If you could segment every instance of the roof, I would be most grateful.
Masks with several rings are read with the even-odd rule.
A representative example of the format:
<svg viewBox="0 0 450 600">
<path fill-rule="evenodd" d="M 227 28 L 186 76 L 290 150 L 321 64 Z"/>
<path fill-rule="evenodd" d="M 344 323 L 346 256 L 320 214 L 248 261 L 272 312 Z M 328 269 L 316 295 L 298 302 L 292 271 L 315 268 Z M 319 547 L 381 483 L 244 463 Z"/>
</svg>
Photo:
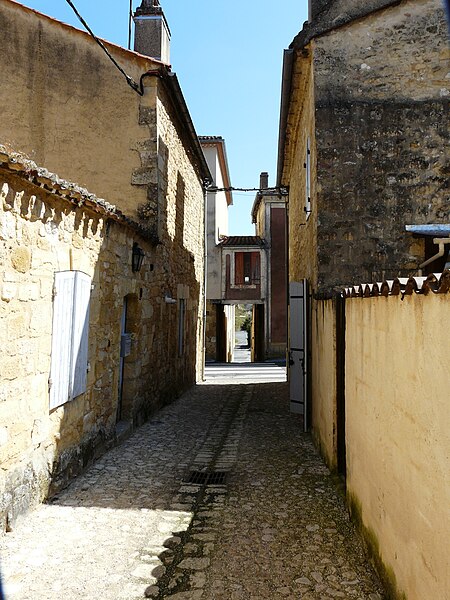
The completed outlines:
<svg viewBox="0 0 450 600">
<path fill-rule="evenodd" d="M 252 206 L 251 214 L 252 218 L 252 222 L 254 225 L 257 221 L 257 214 L 261 203 L 265 197 L 270 198 L 275 198 L 278 200 L 282 200 L 285 204 L 285 200 L 280 193 L 279 188 L 268 188 L 266 189 L 262 189 L 257 192 L 254 202 Z"/>
<path fill-rule="evenodd" d="M 224 182 L 224 187 L 229 189 L 225 191 L 228 206 L 233 205 L 233 198 L 231 190 L 231 184 L 230 175 L 225 142 L 224 138 L 220 136 L 198 136 L 201 147 L 213 146 L 218 149 L 219 162 L 220 164 Z"/>
<path fill-rule="evenodd" d="M 74 33 L 92 40 L 92 43 L 96 43 L 92 37 L 87 31 L 66 23 L 60 20 L 50 16 L 35 9 L 30 8 L 15 0 L 1 0 L 15 6 L 27 13 L 33 13 L 40 18 L 53 23 L 55 25 L 67 30 L 70 30 Z M 146 62 L 154 63 L 158 65 L 163 65 L 164 63 L 159 60 L 139 53 L 109 41 L 102 38 L 98 38 L 109 48 L 115 50 L 125 55 L 132 56 Z"/>
<path fill-rule="evenodd" d="M 138 222 L 126 216 L 115 206 L 89 192 L 84 188 L 75 183 L 62 179 L 55 174 L 38 165 L 24 155 L 11 150 L 0 143 L 0 169 L 6 171 L 23 179 L 49 193 L 57 195 L 60 199 L 70 204 L 75 208 L 83 207 L 120 223 L 133 229 L 144 238 L 156 244 L 157 240 L 154 233 Z"/>
<path fill-rule="evenodd" d="M 248 247 L 253 246 L 264 247 L 264 240 L 258 236 L 227 236 L 218 244 L 224 247 Z"/>
<path fill-rule="evenodd" d="M 406 231 L 418 235 L 422 236 L 445 237 L 450 236 L 450 223 L 446 224 L 437 224 L 415 225 L 406 225 L 405 227 Z"/>
<path fill-rule="evenodd" d="M 446 270 L 442 273 L 431 274 L 426 277 L 397 278 L 393 280 L 387 280 L 383 282 L 348 287 L 343 290 L 343 295 L 348 298 L 360 297 L 361 298 L 385 296 L 404 296 L 416 294 L 427 294 L 431 292 L 437 294 L 447 294 L 450 289 L 450 271 Z"/>
<path fill-rule="evenodd" d="M 315 38 L 385 8 L 400 4 L 401 0 L 343 0 L 325 0 L 322 4 L 323 8 L 319 10 L 312 20 L 305 22 L 303 28 L 294 39 L 287 50 L 284 50 L 279 125 L 277 172 L 277 186 L 282 185 L 282 176 L 283 172 L 285 147 L 287 143 L 286 134 L 290 105 L 296 56 L 296 51 L 301 51 Z"/>
<path fill-rule="evenodd" d="M 108 50 L 120 53 L 123 57 L 137 61 L 142 73 L 140 82 L 136 83 L 142 92 L 144 78 L 150 76 L 158 76 L 164 83 L 175 108 L 175 112 L 188 136 L 187 143 L 189 155 L 203 183 L 211 182 L 211 175 L 199 143 L 197 135 L 176 74 L 172 72 L 170 67 L 163 62 L 117 45 L 106 40 L 100 39 Z M 5 0 L 10 4 L 27 13 L 32 13 L 40 19 L 47 21 L 64 30 L 86 38 L 96 45 L 95 41 L 89 33 L 85 31 L 60 21 L 21 4 L 15 0 Z M 98 48 L 99 53 L 103 51 Z"/>
<path fill-rule="evenodd" d="M 295 38 L 289 48 L 303 48 L 314 38 L 333 30 L 348 24 L 353 21 L 364 17 L 375 12 L 394 5 L 400 4 L 402 0 L 364 0 L 364 3 L 359 0 L 328 0 L 324 6 L 312 20 L 305 23 L 303 28 Z"/>
</svg>

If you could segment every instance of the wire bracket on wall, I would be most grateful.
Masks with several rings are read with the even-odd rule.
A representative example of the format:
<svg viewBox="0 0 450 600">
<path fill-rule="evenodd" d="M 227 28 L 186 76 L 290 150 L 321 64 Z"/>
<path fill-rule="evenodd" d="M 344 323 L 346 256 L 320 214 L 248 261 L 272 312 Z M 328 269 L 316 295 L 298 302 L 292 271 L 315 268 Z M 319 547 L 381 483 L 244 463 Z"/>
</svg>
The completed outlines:
<svg viewBox="0 0 450 600">
<path fill-rule="evenodd" d="M 117 62 L 106 47 L 104 43 L 95 35 L 87 23 L 78 11 L 74 4 L 71 0 L 66 0 L 66 1 L 72 9 L 81 23 L 84 27 L 106 54 L 111 61 L 120 72 L 124 76 L 126 80 L 128 85 L 137 93 L 142 96 L 143 92 L 141 86 L 133 80 L 133 78 L 127 74 L 123 68 Z"/>
</svg>

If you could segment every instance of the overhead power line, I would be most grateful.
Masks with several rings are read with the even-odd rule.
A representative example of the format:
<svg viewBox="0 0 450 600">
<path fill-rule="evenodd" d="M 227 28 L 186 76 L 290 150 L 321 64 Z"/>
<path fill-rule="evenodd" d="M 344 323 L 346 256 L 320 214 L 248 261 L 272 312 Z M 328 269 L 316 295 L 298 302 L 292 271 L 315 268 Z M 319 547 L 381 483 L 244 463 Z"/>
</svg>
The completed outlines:
<svg viewBox="0 0 450 600">
<path fill-rule="evenodd" d="M 66 0 L 66 1 L 72 9 L 81 23 L 96 42 L 103 50 L 111 61 L 120 72 L 125 78 L 129 86 L 140 95 L 142 96 L 143 94 L 141 87 L 134 81 L 132 77 L 127 74 L 124 70 L 117 62 L 111 54 L 104 44 L 93 32 L 87 23 L 78 11 L 74 4 L 71 0 Z"/>
<path fill-rule="evenodd" d="M 207 192 L 254 192 L 263 193 L 267 195 L 274 194 L 272 195 L 288 196 L 288 191 L 286 187 L 262 188 L 248 188 L 226 187 L 220 188 L 213 186 L 207 188 Z"/>
</svg>

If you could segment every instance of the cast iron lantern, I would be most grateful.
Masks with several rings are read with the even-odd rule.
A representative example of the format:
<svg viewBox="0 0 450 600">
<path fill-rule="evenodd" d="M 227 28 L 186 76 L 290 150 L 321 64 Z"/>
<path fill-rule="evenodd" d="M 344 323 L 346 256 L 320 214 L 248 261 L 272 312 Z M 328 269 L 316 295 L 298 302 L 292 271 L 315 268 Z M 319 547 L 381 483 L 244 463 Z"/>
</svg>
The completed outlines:
<svg viewBox="0 0 450 600">
<path fill-rule="evenodd" d="M 132 271 L 135 272 L 139 272 L 141 268 L 143 260 L 145 255 L 143 250 L 139 246 L 136 241 L 134 242 L 132 250 Z"/>
</svg>

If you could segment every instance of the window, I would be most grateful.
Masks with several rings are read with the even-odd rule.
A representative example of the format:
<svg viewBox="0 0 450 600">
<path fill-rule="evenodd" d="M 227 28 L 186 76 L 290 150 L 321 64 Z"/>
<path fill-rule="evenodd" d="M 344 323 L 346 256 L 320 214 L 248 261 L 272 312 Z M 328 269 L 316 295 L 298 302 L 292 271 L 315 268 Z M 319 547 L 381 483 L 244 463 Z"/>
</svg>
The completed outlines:
<svg viewBox="0 0 450 600">
<path fill-rule="evenodd" d="M 55 272 L 54 286 L 52 344 L 50 376 L 49 380 L 50 402 L 50 410 L 72 400 L 86 391 L 87 381 L 88 345 L 89 309 L 91 286 L 91 279 L 84 273 L 76 271 Z"/>
<path fill-rule="evenodd" d="M 308 136 L 307 141 L 306 150 L 306 154 L 304 166 L 306 171 L 305 174 L 305 207 L 306 219 L 308 219 L 311 212 L 311 146 L 310 139 Z"/>
<path fill-rule="evenodd" d="M 235 252 L 235 285 L 256 285 L 260 283 L 260 252 Z"/>
</svg>

